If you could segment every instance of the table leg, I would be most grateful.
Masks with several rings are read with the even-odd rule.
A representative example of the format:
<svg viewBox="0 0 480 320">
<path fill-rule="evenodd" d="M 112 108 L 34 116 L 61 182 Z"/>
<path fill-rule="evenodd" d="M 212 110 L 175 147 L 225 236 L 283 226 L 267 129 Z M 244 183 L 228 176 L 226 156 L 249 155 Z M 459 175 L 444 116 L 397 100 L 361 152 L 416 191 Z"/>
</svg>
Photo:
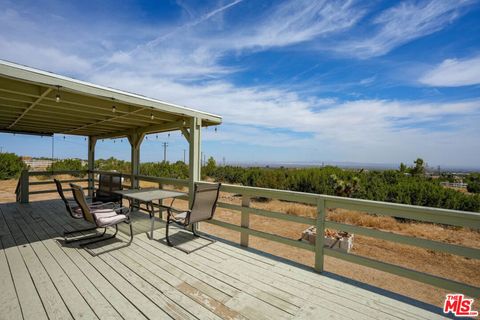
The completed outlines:
<svg viewBox="0 0 480 320">
<path fill-rule="evenodd" d="M 147 203 L 147 209 L 149 205 L 150 204 L 150 212 L 151 226 L 150 239 L 153 240 L 154 225 L 155 215 L 153 203 L 152 203 Z"/>
</svg>

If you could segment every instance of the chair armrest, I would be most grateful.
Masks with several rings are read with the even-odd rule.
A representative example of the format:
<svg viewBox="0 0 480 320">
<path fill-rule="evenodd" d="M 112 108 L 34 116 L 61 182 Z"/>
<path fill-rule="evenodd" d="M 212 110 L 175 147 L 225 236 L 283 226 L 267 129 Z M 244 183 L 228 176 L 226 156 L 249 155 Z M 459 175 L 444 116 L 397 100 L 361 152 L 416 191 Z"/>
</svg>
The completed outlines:
<svg viewBox="0 0 480 320">
<path fill-rule="evenodd" d="M 118 207 L 118 205 L 116 203 L 112 202 L 107 202 L 105 203 L 99 202 L 99 204 L 91 205 L 91 207 L 95 207 L 97 209 L 103 208 L 110 209 L 114 209 Z"/>
<path fill-rule="evenodd" d="M 169 212 L 173 214 L 177 213 L 190 212 L 190 210 L 184 210 L 178 209 L 171 207 L 166 207 Z"/>
<path fill-rule="evenodd" d="M 88 206 L 91 207 L 98 207 L 103 206 L 106 204 L 100 201 L 98 201 L 96 202 L 88 203 Z"/>
<path fill-rule="evenodd" d="M 130 208 L 121 206 L 121 207 L 114 208 L 113 210 L 118 213 L 123 214 L 127 216 L 130 214 Z"/>
</svg>

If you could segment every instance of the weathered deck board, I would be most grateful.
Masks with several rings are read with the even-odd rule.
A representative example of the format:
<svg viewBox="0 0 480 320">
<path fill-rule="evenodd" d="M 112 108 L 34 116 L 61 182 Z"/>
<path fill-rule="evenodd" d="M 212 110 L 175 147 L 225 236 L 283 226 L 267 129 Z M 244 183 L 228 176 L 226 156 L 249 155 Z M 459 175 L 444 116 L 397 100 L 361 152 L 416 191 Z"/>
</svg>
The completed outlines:
<svg viewBox="0 0 480 320">
<path fill-rule="evenodd" d="M 2 288 L 0 291 L 0 301 L 3 301 L 0 305 L 0 313 L 3 319 L 18 319 L 22 318 L 22 315 L 18 297 L 16 292 L 11 273 L 3 247 L 2 241 L 0 239 L 0 288 Z M 4 224 L 0 222 L 0 224 Z"/>
<path fill-rule="evenodd" d="M 0 319 L 7 319 L 140 319 L 356 319 L 433 319 L 441 316 L 420 308 L 330 277 L 323 276 L 270 256 L 221 242 L 217 242 L 188 255 L 163 243 L 164 231 L 162 223 L 157 223 L 153 241 L 146 234 L 150 227 L 148 217 L 138 214 L 134 215 L 134 241 L 128 246 L 129 235 L 119 232 L 118 239 L 89 247 L 95 256 L 75 244 L 64 244 L 61 240 L 62 231 L 86 227 L 84 222 L 69 218 L 59 200 L 28 203 L 27 205 L 0 203 Z M 192 240 L 191 235 L 174 232 L 174 238 L 186 248 L 192 249 L 207 243 L 201 239 Z M 128 232 L 123 226 L 120 231 Z"/>
<path fill-rule="evenodd" d="M 4 217 L 10 229 L 14 232 L 21 234 L 23 233 L 24 237 L 17 238 L 22 242 L 16 244 L 30 273 L 49 319 L 73 319 L 60 294 L 57 290 L 51 278 L 38 255 L 39 255 L 38 243 L 36 237 L 32 237 L 29 228 L 21 223 L 16 217 L 16 212 L 9 211 Z"/>
</svg>

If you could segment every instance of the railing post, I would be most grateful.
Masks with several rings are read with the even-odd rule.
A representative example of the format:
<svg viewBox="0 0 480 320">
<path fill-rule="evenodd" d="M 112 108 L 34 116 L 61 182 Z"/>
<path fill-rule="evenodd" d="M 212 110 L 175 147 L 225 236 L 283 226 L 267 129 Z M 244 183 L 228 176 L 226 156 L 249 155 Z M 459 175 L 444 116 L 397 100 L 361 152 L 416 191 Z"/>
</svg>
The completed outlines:
<svg viewBox="0 0 480 320">
<path fill-rule="evenodd" d="M 95 168 L 94 166 L 95 158 L 95 147 L 97 139 L 94 137 L 89 136 L 88 139 L 88 169 L 87 173 L 88 177 L 88 195 L 89 197 L 93 197 L 94 189 L 95 187 L 94 174 L 93 172 Z"/>
<path fill-rule="evenodd" d="M 243 195 L 242 198 L 241 220 L 241 227 L 245 228 L 249 228 L 249 217 L 250 215 L 248 209 L 250 206 L 250 197 Z M 249 234 L 245 232 L 241 231 L 241 237 L 240 242 L 241 246 L 248 247 L 249 241 Z"/>
<path fill-rule="evenodd" d="M 323 198 L 319 198 L 317 202 L 317 213 L 316 230 L 315 253 L 315 270 L 318 272 L 323 272 L 324 264 L 324 239 L 325 217 L 326 214 L 325 201 Z"/>
<path fill-rule="evenodd" d="M 21 180 L 20 185 L 20 203 L 29 203 L 29 174 L 28 170 L 23 170 L 20 177 Z"/>
</svg>

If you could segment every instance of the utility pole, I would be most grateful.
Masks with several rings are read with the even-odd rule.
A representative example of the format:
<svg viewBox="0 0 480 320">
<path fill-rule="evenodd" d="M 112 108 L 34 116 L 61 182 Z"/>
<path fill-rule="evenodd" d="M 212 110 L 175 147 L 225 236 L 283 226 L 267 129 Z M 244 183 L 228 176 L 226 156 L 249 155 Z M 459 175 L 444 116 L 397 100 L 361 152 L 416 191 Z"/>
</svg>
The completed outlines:
<svg viewBox="0 0 480 320">
<path fill-rule="evenodd" d="M 167 159 L 167 152 L 168 142 L 164 142 L 162 143 L 164 150 L 164 163 L 166 163 Z"/>
<path fill-rule="evenodd" d="M 223 165 L 225 168 L 226 164 L 226 159 L 224 155 L 223 160 Z"/>
<path fill-rule="evenodd" d="M 202 168 L 204 165 L 204 160 L 203 162 L 204 156 L 202 155 L 204 155 L 202 151 L 201 153 L 201 157 L 200 158 Z"/>
</svg>

